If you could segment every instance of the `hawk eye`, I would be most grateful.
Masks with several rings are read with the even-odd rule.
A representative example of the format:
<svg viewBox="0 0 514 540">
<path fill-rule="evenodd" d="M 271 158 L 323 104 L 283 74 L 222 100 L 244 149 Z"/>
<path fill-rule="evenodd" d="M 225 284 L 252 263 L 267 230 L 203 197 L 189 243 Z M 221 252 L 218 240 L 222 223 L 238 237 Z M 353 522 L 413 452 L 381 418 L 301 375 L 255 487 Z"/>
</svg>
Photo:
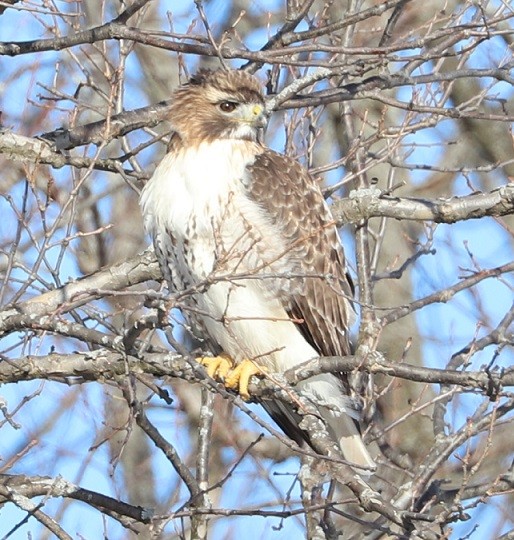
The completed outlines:
<svg viewBox="0 0 514 540">
<path fill-rule="evenodd" d="M 238 103 L 231 101 L 221 101 L 223 102 L 219 103 L 219 107 L 222 112 L 228 113 L 232 112 L 237 108 L 238 104 Z"/>
</svg>

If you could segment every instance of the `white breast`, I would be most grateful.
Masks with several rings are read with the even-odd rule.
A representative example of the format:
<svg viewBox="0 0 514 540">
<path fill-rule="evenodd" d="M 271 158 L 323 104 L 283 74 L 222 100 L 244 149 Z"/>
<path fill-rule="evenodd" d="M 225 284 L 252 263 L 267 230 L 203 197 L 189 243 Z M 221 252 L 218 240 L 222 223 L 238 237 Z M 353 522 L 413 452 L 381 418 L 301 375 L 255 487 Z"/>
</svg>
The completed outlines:
<svg viewBox="0 0 514 540">
<path fill-rule="evenodd" d="M 166 155 L 156 169 L 152 177 L 143 190 L 141 200 L 147 231 L 151 234 L 164 227 L 171 229 L 177 238 L 184 239 L 189 236 L 188 226 L 191 216 L 195 216 L 203 233 L 209 226 L 209 220 L 213 218 L 219 220 L 219 202 L 220 198 L 226 198 L 236 185 L 236 175 L 243 175 L 245 165 L 240 154 L 236 155 L 223 148 L 225 141 L 210 143 Z M 213 217 L 212 212 L 218 214 Z"/>
<path fill-rule="evenodd" d="M 258 145 L 244 141 L 220 140 L 168 154 L 161 162 L 143 191 L 141 201 L 147 231 L 155 238 L 164 242 L 169 236 L 173 236 L 178 257 L 196 282 L 212 277 L 213 272 L 222 275 L 236 271 L 240 274 L 258 272 L 265 277 L 271 274 L 277 276 L 292 271 L 289 249 L 276 226 L 263 208 L 248 196 L 245 186 L 249 180 L 247 168 L 261 150 Z M 287 286 L 276 279 L 267 281 L 269 288 L 277 291 Z"/>
</svg>

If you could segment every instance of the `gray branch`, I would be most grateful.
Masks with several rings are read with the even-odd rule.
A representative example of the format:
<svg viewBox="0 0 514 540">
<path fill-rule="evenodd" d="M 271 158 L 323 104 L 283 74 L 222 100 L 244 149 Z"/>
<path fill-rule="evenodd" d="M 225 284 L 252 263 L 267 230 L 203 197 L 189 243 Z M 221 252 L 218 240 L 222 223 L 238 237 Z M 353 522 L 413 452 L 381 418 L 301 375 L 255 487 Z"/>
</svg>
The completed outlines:
<svg viewBox="0 0 514 540">
<path fill-rule="evenodd" d="M 161 276 L 158 264 L 153 251 L 149 249 L 133 258 L 77 280 L 69 282 L 61 287 L 38 296 L 25 302 L 10 306 L 0 312 L 0 336 L 5 333 L 29 327 L 38 321 L 41 317 L 52 314 L 57 311 L 61 314 L 68 312 L 94 300 L 106 296 L 106 291 L 118 291 L 149 280 L 160 280 Z"/>
<path fill-rule="evenodd" d="M 145 523 L 152 517 L 153 510 L 131 505 L 107 496 L 80 487 L 60 477 L 54 478 L 39 476 L 12 475 L 0 474 L 0 505 L 14 498 L 30 499 L 36 497 L 65 497 L 81 501 L 97 509 L 109 510 L 112 517 L 123 516 Z"/>
<path fill-rule="evenodd" d="M 198 381 L 207 377 L 203 369 L 193 369 L 190 361 L 182 355 L 174 353 L 145 353 L 139 358 L 124 355 L 118 352 L 103 349 L 84 353 L 61 354 L 57 353 L 39 356 L 29 355 L 0 363 L 0 383 L 11 383 L 39 379 L 48 379 L 68 384 L 110 379 L 126 375 L 127 366 L 132 373 L 151 375 L 157 377 L 174 377 L 189 381 Z M 495 394 L 503 388 L 514 385 L 514 369 L 503 371 L 464 371 L 421 367 L 405 363 L 399 364 L 385 360 L 378 352 L 365 358 L 359 358 L 354 356 L 317 358 L 289 370 L 284 375 L 284 381 L 292 385 L 321 373 L 359 371 L 382 374 L 418 382 L 456 385 L 470 389 L 478 389 L 488 394 L 494 389 Z M 254 377 L 250 386 L 252 396 L 259 397 L 282 396 L 283 387 L 278 388 L 269 378 L 260 380 Z"/>
<path fill-rule="evenodd" d="M 438 223 L 453 223 L 464 220 L 481 218 L 487 216 L 501 216 L 512 214 L 514 210 L 514 184 L 508 184 L 487 193 L 477 193 L 466 196 L 432 200 L 415 198 L 403 198 L 387 196 L 380 190 L 376 188 L 351 191 L 349 198 L 336 201 L 331 210 L 341 224 L 350 223 L 356 223 L 363 219 L 367 219 L 375 217 L 387 217 L 401 220 L 430 221 Z"/>
<path fill-rule="evenodd" d="M 48 139 L 23 136 L 6 129 L 0 129 L 0 154 L 8 159 L 22 163 L 41 164 L 49 165 L 56 169 L 69 165 L 78 168 L 90 168 L 117 173 L 123 172 L 132 176 L 141 177 L 136 171 L 123 169 L 123 165 L 120 160 L 112 159 L 106 159 L 72 156 L 59 151 L 74 147 L 78 136 L 91 138 L 91 142 L 99 144 L 124 134 L 131 130 L 122 131 L 117 122 L 113 122 L 112 131 L 106 132 L 107 125 L 104 121 L 79 127 L 74 130 L 55 130 Z M 137 129 L 138 125 L 132 124 L 133 129 Z"/>
</svg>

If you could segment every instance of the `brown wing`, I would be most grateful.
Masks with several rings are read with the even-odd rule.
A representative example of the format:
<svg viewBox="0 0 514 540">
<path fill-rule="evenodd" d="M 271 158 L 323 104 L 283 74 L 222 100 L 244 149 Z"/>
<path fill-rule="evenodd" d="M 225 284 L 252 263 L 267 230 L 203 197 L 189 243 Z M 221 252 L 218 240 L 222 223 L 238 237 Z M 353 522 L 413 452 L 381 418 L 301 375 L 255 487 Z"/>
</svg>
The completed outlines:
<svg viewBox="0 0 514 540">
<path fill-rule="evenodd" d="M 352 302 L 353 288 L 346 270 L 344 255 L 330 211 L 316 182 L 304 167 L 291 158 L 265 149 L 248 168 L 250 177 L 247 187 L 250 196 L 264 208 L 285 239 L 290 251 L 285 255 L 291 258 L 293 272 L 301 276 L 292 292 L 288 309 L 292 317 L 301 321 L 299 328 L 305 337 L 321 355 L 350 355 L 348 328 L 354 317 Z"/>
</svg>

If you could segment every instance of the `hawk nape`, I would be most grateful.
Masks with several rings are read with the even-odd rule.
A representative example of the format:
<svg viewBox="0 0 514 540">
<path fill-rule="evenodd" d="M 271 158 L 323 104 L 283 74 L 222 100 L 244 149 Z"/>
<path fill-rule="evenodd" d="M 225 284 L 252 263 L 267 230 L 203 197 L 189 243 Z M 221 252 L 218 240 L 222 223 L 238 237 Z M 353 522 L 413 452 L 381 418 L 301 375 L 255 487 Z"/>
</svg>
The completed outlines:
<svg viewBox="0 0 514 540">
<path fill-rule="evenodd" d="M 226 385 L 247 396 L 249 379 L 252 374 L 281 372 L 320 355 L 350 355 L 348 328 L 353 318 L 352 289 L 346 271 L 344 256 L 333 218 L 316 182 L 303 167 L 294 160 L 271 150 L 259 143 L 258 132 L 266 123 L 265 105 L 260 84 L 256 78 L 242 71 L 214 71 L 202 70 L 185 85 L 175 91 L 169 117 L 173 132 L 168 152 L 143 190 L 141 201 L 147 231 L 151 234 L 163 274 L 171 289 L 178 292 L 189 290 L 183 311 L 196 333 L 211 344 L 215 357 L 199 359 L 208 366 L 209 375 L 224 379 Z M 354 419 L 357 413 L 345 390 L 345 377 L 322 373 L 298 385 L 299 391 L 315 403 L 340 447 L 345 459 L 361 467 L 373 468 L 374 464 L 363 443 Z M 290 408 L 279 402 L 262 403 L 289 436 L 299 442 L 306 436 L 297 425 L 297 417 Z"/>
</svg>

